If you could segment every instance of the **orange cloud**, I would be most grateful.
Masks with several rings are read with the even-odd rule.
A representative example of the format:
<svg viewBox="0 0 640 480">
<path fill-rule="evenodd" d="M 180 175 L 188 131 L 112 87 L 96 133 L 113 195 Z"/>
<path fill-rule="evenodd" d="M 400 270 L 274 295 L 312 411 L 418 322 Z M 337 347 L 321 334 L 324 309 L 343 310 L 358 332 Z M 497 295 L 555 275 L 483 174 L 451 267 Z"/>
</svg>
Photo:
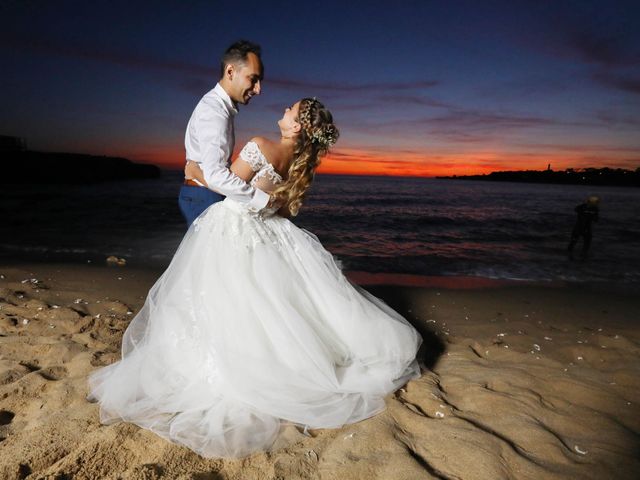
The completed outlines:
<svg viewBox="0 0 640 480">
<path fill-rule="evenodd" d="M 635 169 L 640 163 L 640 155 L 635 159 L 629 158 L 629 151 L 617 152 L 613 151 L 593 153 L 587 149 L 583 150 L 566 151 L 559 153 L 524 153 L 498 150 L 494 151 L 489 150 L 476 152 L 446 153 L 433 154 L 404 151 L 400 153 L 347 149 L 341 149 L 323 159 L 318 173 L 335 174 L 409 176 L 429 177 L 440 176 L 485 174 L 495 171 L 514 170 L 545 170 L 549 164 L 553 170 L 562 170 L 569 168 L 602 167 L 606 166 Z"/>
<path fill-rule="evenodd" d="M 327 174 L 398 176 L 432 177 L 439 176 L 486 174 L 496 171 L 513 170 L 544 170 L 550 164 L 553 170 L 563 170 L 567 168 L 604 167 L 636 169 L 640 164 L 640 156 L 633 149 L 599 148 L 592 147 L 580 148 L 541 148 L 539 152 L 533 153 L 534 148 L 528 148 L 524 151 L 508 151 L 503 147 L 497 146 L 473 151 L 444 151 L 422 152 L 409 150 L 373 149 L 344 148 L 335 150 L 322 160 L 318 173 Z M 184 163 L 184 147 L 180 144 L 172 145 L 159 144 L 143 146 L 132 151 L 116 150 L 105 153 L 125 157 L 137 162 L 152 163 L 167 168 L 181 169 Z M 238 147 L 233 155 L 239 153 Z"/>
<path fill-rule="evenodd" d="M 500 162 L 488 161 L 487 155 L 474 155 L 470 154 L 454 155 L 435 155 L 431 156 L 419 153 L 405 152 L 395 154 L 391 152 L 373 152 L 354 150 L 339 150 L 323 159 L 318 173 L 337 174 L 406 176 L 430 177 L 448 175 L 460 175 L 480 173 L 488 173 L 501 167 Z"/>
</svg>

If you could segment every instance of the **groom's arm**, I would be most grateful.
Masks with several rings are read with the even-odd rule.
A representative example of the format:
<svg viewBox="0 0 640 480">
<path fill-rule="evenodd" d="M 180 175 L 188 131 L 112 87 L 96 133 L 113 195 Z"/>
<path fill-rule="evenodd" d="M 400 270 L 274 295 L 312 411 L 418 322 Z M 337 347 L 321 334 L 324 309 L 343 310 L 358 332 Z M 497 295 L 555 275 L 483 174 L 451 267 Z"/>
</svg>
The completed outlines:
<svg viewBox="0 0 640 480">
<path fill-rule="evenodd" d="M 198 117 L 198 139 L 201 149 L 200 166 L 203 172 L 203 177 L 207 188 L 222 194 L 239 202 L 248 204 L 251 210 L 258 211 L 264 208 L 269 200 L 269 195 L 261 190 L 254 188 L 229 170 L 222 145 L 223 139 L 222 135 L 225 130 L 227 119 L 213 111 L 209 111 Z"/>
</svg>

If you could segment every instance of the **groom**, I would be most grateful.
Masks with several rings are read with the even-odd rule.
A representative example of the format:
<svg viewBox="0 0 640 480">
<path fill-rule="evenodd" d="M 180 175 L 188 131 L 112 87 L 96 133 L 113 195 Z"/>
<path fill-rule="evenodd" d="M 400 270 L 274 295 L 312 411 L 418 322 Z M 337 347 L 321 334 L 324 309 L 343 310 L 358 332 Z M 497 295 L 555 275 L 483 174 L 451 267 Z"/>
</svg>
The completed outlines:
<svg viewBox="0 0 640 480">
<path fill-rule="evenodd" d="M 188 123 L 185 136 L 186 160 L 198 163 L 203 172 L 207 185 L 202 185 L 198 182 L 190 179 L 185 179 L 179 195 L 179 206 L 188 226 L 212 204 L 222 200 L 225 195 L 248 205 L 250 210 L 258 211 L 265 207 L 270 199 L 268 194 L 251 186 L 231 172 L 229 169 L 235 141 L 233 120 L 238 111 L 238 104 L 247 105 L 253 96 L 260 94 L 263 69 L 260 57 L 261 51 L 259 46 L 250 42 L 241 40 L 231 45 L 225 52 L 221 60 L 221 77 L 217 85 L 202 98 L 195 108 Z"/>
</svg>

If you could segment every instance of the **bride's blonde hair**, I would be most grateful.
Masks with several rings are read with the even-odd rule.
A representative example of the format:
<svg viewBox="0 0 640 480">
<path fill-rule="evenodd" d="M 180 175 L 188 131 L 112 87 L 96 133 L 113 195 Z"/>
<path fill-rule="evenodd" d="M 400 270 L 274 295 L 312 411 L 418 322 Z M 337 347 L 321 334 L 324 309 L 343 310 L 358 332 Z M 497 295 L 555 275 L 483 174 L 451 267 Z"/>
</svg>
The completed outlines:
<svg viewBox="0 0 640 480">
<path fill-rule="evenodd" d="M 289 167 L 287 180 L 271 193 L 273 203 L 286 206 L 292 216 L 297 216 L 305 195 L 312 182 L 317 167 L 321 159 L 328 151 L 329 147 L 335 143 L 339 136 L 339 131 L 333 123 L 332 114 L 315 98 L 305 98 L 300 101 L 298 120 L 301 126 L 300 132 L 297 138 L 294 154 L 294 159 Z"/>
</svg>

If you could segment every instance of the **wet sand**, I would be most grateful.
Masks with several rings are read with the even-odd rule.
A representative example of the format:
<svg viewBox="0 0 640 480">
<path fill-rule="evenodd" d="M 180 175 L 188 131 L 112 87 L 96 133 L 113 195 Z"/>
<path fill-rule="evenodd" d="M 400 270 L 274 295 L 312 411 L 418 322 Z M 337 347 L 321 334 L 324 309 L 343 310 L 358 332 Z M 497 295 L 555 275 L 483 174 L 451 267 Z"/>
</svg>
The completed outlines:
<svg viewBox="0 0 640 480">
<path fill-rule="evenodd" d="M 336 430 L 319 430 L 314 438 L 293 432 L 286 448 L 237 460 L 208 460 L 130 424 L 99 425 L 97 405 L 86 402 L 88 372 L 118 360 L 121 336 L 161 271 L 101 266 L 25 264 L 0 267 L 0 478 L 151 479 L 563 479 L 640 479 L 640 327 L 640 300 L 633 295 L 558 285 L 542 286 L 458 279 L 389 286 L 380 277 L 352 276 L 412 321 L 425 339 L 420 355 L 424 375 L 387 398 L 387 410 L 371 419 Z"/>
</svg>

